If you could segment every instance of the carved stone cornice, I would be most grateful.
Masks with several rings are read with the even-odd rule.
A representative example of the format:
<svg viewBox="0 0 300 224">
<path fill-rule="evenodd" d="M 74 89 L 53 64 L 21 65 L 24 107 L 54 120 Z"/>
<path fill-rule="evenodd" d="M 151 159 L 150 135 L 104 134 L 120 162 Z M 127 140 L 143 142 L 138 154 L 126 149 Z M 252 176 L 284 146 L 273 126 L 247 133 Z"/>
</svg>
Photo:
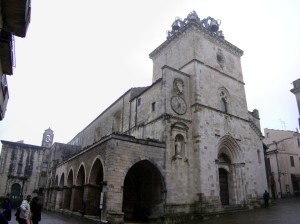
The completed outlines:
<svg viewBox="0 0 300 224">
<path fill-rule="evenodd" d="M 263 139 L 264 138 L 259 128 L 255 125 L 253 121 L 249 120 L 249 124 L 250 126 L 254 131 L 260 138 L 261 139 Z"/>
</svg>

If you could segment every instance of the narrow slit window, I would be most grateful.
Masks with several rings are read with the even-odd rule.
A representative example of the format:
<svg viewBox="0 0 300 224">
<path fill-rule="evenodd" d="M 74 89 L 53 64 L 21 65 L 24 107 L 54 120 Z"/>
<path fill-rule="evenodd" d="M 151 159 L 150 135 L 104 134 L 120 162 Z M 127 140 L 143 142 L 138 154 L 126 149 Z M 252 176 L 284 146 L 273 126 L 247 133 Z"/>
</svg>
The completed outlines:
<svg viewBox="0 0 300 224">
<path fill-rule="evenodd" d="M 141 98 L 138 98 L 137 101 L 137 106 L 140 106 L 141 104 Z"/>
<path fill-rule="evenodd" d="M 155 107 L 156 103 L 154 101 L 151 106 L 153 112 L 154 110 L 155 112 Z"/>
<path fill-rule="evenodd" d="M 261 163 L 261 157 L 260 150 L 257 150 L 258 163 Z"/>
<path fill-rule="evenodd" d="M 220 102 L 221 110 L 222 111 L 226 113 L 227 113 L 227 103 L 225 99 L 223 97 Z"/>
<path fill-rule="evenodd" d="M 290 156 L 290 162 L 292 167 L 296 166 L 295 165 L 294 162 L 294 160 L 293 156 Z"/>
</svg>

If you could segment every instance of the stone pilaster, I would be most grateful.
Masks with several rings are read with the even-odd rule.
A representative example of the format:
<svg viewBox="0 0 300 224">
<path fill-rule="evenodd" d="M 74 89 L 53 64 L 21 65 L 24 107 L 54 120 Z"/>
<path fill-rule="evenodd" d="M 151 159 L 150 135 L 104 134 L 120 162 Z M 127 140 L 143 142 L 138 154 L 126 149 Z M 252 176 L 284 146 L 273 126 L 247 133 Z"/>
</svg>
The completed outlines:
<svg viewBox="0 0 300 224">
<path fill-rule="evenodd" d="M 62 206 L 63 192 L 62 188 L 57 188 L 56 193 L 55 208 L 55 210 L 58 210 L 62 208 Z"/>
</svg>

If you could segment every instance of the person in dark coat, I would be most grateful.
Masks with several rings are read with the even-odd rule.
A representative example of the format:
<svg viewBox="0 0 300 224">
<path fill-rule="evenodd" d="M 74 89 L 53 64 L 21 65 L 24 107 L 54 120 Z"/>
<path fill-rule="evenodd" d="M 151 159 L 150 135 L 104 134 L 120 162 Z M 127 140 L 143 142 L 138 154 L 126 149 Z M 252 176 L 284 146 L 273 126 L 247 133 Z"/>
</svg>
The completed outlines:
<svg viewBox="0 0 300 224">
<path fill-rule="evenodd" d="M 263 195 L 264 200 L 265 208 L 269 207 L 269 194 L 265 189 L 265 191 Z"/>
<path fill-rule="evenodd" d="M 5 198 L 2 206 L 3 212 L 3 214 L 8 222 L 9 221 L 11 220 L 11 207 L 10 200 L 9 198 Z"/>
<path fill-rule="evenodd" d="M 41 221 L 41 206 L 39 202 L 39 198 L 38 197 L 34 197 L 32 200 L 30 209 L 31 207 L 32 219 L 32 224 L 38 224 L 39 221 Z"/>
<path fill-rule="evenodd" d="M 3 214 L 4 213 L 0 213 L 0 224 L 8 224 L 8 222 Z"/>
</svg>

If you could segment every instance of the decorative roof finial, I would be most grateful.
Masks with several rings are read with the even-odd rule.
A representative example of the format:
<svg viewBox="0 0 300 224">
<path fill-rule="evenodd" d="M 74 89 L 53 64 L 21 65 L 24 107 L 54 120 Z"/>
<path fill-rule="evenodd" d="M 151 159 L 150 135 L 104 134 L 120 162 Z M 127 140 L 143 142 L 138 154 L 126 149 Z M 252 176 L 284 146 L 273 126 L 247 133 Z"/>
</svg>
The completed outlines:
<svg viewBox="0 0 300 224">
<path fill-rule="evenodd" d="M 224 36 L 222 31 L 219 31 L 219 27 L 221 24 L 221 20 L 212 18 L 213 17 L 208 17 L 204 19 L 203 18 L 202 22 L 195 11 L 193 11 L 188 14 L 188 17 L 183 20 L 182 20 L 178 17 L 176 17 L 174 22 L 172 24 L 172 29 L 171 31 L 167 31 L 167 39 L 169 39 L 170 38 L 182 28 L 188 24 L 191 23 L 195 23 L 205 28 L 209 31 L 216 34 L 217 36 L 224 39 Z"/>
</svg>

